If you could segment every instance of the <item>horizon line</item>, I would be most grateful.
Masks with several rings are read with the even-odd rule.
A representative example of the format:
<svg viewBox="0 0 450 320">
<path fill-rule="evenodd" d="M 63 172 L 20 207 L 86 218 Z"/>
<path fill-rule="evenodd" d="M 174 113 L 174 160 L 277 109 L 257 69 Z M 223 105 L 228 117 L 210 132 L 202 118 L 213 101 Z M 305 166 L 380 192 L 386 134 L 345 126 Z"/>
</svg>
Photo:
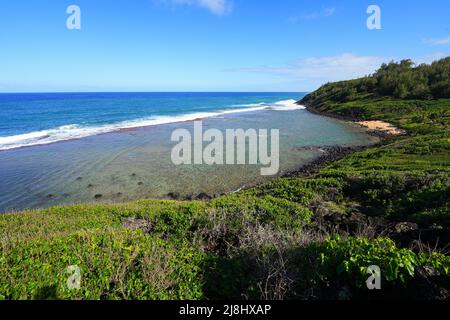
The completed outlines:
<svg viewBox="0 0 450 320">
<path fill-rule="evenodd" d="M 270 91 L 272 90 L 264 91 L 172 91 L 167 91 L 16 91 L 4 92 L 0 91 L 0 94 L 47 94 L 62 93 L 60 94 L 69 93 L 307 93 L 312 91 Z"/>
</svg>

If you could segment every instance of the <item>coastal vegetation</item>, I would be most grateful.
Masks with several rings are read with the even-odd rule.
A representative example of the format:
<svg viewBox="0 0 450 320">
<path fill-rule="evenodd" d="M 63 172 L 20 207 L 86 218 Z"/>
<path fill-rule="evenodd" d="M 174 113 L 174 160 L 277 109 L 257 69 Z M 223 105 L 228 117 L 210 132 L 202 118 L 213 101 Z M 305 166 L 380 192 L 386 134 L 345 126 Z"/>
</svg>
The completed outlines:
<svg viewBox="0 0 450 320">
<path fill-rule="evenodd" d="M 354 121 L 369 120 L 384 120 L 407 132 L 397 136 L 385 136 L 379 144 L 347 155 L 307 175 L 301 172 L 277 179 L 260 186 L 206 201 L 142 200 L 130 203 L 65 206 L 0 215 L 0 299 L 397 299 L 401 298 L 450 299 L 450 258 L 448 254 L 450 235 L 450 57 L 427 65 L 414 66 L 410 60 L 384 65 L 374 74 L 360 79 L 327 84 L 307 96 L 301 101 L 310 111 Z M 366 288 L 367 268 L 375 264 L 381 268 L 382 289 L 370 291 Z M 76 265 L 81 269 L 81 287 L 71 291 L 67 285 L 67 266 Z"/>
</svg>

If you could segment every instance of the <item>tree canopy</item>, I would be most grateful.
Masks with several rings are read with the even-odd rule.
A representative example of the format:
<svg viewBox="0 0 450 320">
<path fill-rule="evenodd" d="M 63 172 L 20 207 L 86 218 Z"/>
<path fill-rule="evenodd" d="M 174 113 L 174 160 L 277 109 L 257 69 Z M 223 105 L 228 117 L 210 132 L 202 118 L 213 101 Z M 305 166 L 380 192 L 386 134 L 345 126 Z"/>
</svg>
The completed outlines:
<svg viewBox="0 0 450 320">
<path fill-rule="evenodd" d="M 323 98 L 331 99 L 337 102 L 349 102 L 360 98 L 365 95 L 369 95 L 372 97 L 390 97 L 400 99 L 433 99 L 450 98 L 450 56 L 429 64 L 425 64 L 415 65 L 413 61 L 408 59 L 397 62 L 393 61 L 387 64 L 383 64 L 374 74 L 359 79 L 332 83 L 328 83 L 318 90 L 308 96 L 315 100 Z"/>
</svg>

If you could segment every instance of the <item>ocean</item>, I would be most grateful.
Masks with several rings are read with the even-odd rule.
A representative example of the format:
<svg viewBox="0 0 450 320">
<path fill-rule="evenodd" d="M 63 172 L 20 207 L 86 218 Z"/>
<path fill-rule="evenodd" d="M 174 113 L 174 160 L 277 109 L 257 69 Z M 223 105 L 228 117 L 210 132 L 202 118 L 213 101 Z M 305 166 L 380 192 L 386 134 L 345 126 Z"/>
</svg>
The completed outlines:
<svg viewBox="0 0 450 320">
<path fill-rule="evenodd" d="M 54 93 L 50 94 L 38 93 L 36 94 L 0 94 L 0 150 L 5 150 L 28 146 L 39 145 L 80 138 L 125 129 L 179 122 L 222 115 L 230 113 L 254 111 L 267 109 L 286 110 L 300 109 L 301 107 L 295 104 L 296 99 L 300 98 L 305 94 L 299 93 Z"/>
<path fill-rule="evenodd" d="M 0 212 L 82 203 L 107 203 L 124 202 L 147 198 L 166 198 L 170 194 L 176 194 L 183 198 L 190 198 L 200 194 L 218 195 L 265 182 L 273 177 L 260 176 L 260 165 L 174 165 L 171 160 L 171 151 L 174 145 L 170 136 L 175 129 L 184 128 L 193 132 L 193 120 L 202 118 L 204 130 L 215 128 L 223 131 L 227 129 L 280 129 L 280 175 L 298 168 L 323 154 L 322 146 L 364 146 L 378 141 L 362 128 L 353 124 L 310 113 L 301 106 L 294 103 L 305 95 L 300 93 L 55 93 L 51 94 L 0 94 Z"/>
</svg>

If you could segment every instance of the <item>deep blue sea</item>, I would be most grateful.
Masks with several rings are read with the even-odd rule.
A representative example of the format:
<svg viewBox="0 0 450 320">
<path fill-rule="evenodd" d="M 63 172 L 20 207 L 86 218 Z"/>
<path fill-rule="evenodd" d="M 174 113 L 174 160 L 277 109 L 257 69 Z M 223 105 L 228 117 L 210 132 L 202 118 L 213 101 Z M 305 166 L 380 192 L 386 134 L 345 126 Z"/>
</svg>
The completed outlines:
<svg viewBox="0 0 450 320">
<path fill-rule="evenodd" d="M 293 103 L 305 95 L 301 93 L 47 93 L 37 93 L 35 94 L 0 94 L 0 150 L 8 150 L 26 146 L 40 145 L 90 136 L 119 130 L 205 118 L 219 116 L 223 114 L 270 109 L 275 110 L 291 110 L 302 108 Z"/>
</svg>

